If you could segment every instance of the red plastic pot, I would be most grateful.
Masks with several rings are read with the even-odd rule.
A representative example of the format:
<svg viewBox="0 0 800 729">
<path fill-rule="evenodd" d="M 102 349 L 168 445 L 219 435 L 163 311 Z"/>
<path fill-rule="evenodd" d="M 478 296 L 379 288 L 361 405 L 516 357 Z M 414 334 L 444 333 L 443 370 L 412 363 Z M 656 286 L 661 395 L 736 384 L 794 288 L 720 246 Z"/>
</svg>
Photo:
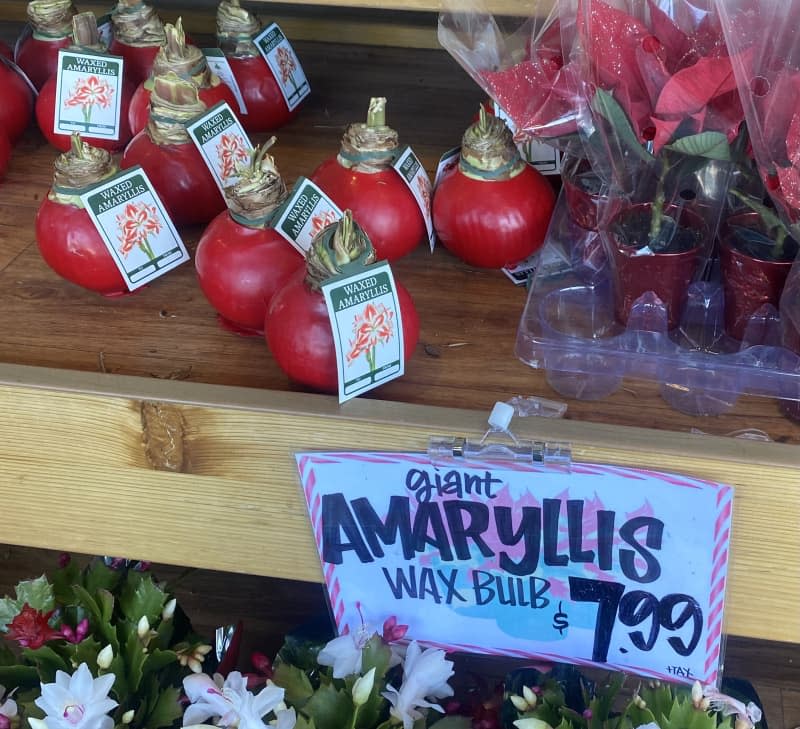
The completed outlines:
<svg viewBox="0 0 800 729">
<path fill-rule="evenodd" d="M 580 160 L 565 168 L 562 174 L 562 185 L 569 214 L 574 223 L 587 230 L 598 230 L 598 219 L 605 213 L 609 217 L 613 217 L 615 210 L 603 210 L 603 206 L 613 205 L 615 199 L 601 193 L 602 180 L 591 168 L 587 160 Z"/>
<path fill-rule="evenodd" d="M 676 209 L 667 206 L 664 213 L 678 215 L 679 226 L 689 230 L 697 242 L 691 248 L 674 253 L 660 252 L 649 254 L 641 254 L 641 244 L 629 244 L 614 231 L 631 223 L 636 216 L 645 216 L 648 221 L 653 207 L 648 202 L 625 208 L 616 214 L 609 225 L 610 258 L 614 275 L 614 296 L 615 316 L 620 323 L 627 324 L 632 306 L 639 297 L 649 291 L 653 292 L 665 306 L 668 319 L 668 329 L 672 329 L 679 324 L 689 285 L 692 281 L 702 260 L 703 246 L 708 234 L 706 224 L 700 216 L 684 207 L 678 214 Z"/>
<path fill-rule="evenodd" d="M 738 340 L 743 338 L 750 318 L 762 305 L 770 304 L 777 308 L 783 288 L 793 263 L 793 259 L 781 261 L 758 259 L 738 249 L 735 243 L 735 233 L 731 230 L 731 226 L 751 227 L 760 228 L 760 218 L 756 212 L 746 212 L 735 215 L 725 221 L 720 238 L 720 258 L 725 304 L 725 328 L 728 335 Z"/>
</svg>

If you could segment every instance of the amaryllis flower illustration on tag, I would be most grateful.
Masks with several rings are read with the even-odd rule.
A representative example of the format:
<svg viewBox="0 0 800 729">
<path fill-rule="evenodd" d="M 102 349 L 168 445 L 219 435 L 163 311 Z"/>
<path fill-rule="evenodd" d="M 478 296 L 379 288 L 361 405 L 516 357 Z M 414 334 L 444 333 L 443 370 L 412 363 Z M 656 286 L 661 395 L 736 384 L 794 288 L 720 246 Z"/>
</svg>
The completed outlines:
<svg viewBox="0 0 800 729">
<path fill-rule="evenodd" d="M 330 209 L 325 209 L 313 215 L 311 219 L 310 229 L 309 233 L 313 239 L 320 231 L 329 225 L 337 222 L 342 214 Z"/>
<path fill-rule="evenodd" d="M 430 180 L 427 176 L 418 176 L 416 179 L 416 183 L 419 195 L 428 211 L 431 211 L 431 194 L 432 186 Z"/>
<path fill-rule="evenodd" d="M 73 86 L 69 95 L 63 102 L 64 108 L 80 107 L 87 125 L 91 120 L 92 112 L 95 106 L 101 109 L 110 108 L 113 102 L 114 90 L 108 80 L 94 75 L 78 79 Z"/>
<path fill-rule="evenodd" d="M 161 231 L 162 225 L 157 208 L 144 202 L 126 204 L 122 212 L 116 216 L 119 231 L 118 238 L 121 244 L 119 250 L 124 259 L 136 245 L 145 253 L 152 262 L 156 257 L 148 242 L 151 234 L 157 235 Z"/>
<path fill-rule="evenodd" d="M 217 155 L 220 174 L 223 180 L 227 183 L 231 178 L 238 177 L 237 172 L 238 167 L 242 165 L 246 165 L 250 157 L 250 151 L 248 142 L 240 134 L 232 133 L 224 133 L 219 136 L 217 148 Z"/>
<path fill-rule="evenodd" d="M 350 350 L 346 356 L 347 363 L 351 364 L 363 355 L 365 356 L 369 366 L 370 373 L 374 373 L 376 369 L 376 350 L 379 344 L 388 344 L 394 336 L 394 313 L 383 304 L 370 302 L 365 307 L 361 314 L 354 316 L 353 327 L 354 338 L 350 340 Z"/>
<path fill-rule="evenodd" d="M 273 23 L 252 40 L 268 65 L 278 83 L 289 110 L 295 109 L 310 92 L 310 86 L 294 50 L 278 25 Z"/>
</svg>

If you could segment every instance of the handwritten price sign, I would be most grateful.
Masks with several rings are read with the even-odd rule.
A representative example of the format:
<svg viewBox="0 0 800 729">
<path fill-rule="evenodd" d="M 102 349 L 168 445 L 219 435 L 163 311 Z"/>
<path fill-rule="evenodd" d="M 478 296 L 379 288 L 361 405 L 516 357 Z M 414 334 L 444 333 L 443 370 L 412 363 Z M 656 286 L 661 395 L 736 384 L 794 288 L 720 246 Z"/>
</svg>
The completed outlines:
<svg viewBox="0 0 800 729">
<path fill-rule="evenodd" d="M 296 457 L 337 626 L 380 623 L 390 614 L 409 625 L 409 637 L 451 649 L 598 665 L 668 680 L 715 682 L 718 675 L 732 497 L 731 487 L 681 476 L 592 464 L 575 464 L 569 473 L 535 467 L 493 463 L 433 463 L 423 455 L 379 453 L 303 453 Z"/>
</svg>

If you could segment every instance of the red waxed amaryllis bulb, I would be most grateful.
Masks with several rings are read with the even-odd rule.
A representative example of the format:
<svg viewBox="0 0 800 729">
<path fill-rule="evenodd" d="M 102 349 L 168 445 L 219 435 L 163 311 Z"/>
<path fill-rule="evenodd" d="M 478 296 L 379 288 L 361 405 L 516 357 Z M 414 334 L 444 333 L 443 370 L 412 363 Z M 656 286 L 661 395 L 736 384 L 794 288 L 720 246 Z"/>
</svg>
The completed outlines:
<svg viewBox="0 0 800 729">
<path fill-rule="evenodd" d="M 247 112 L 239 115 L 244 128 L 250 132 L 264 132 L 274 130 L 287 123 L 297 115 L 300 107 L 289 110 L 279 85 L 268 65 L 252 42 L 252 38 L 261 30 L 261 25 L 256 17 L 240 5 L 238 0 L 221 0 L 217 12 L 217 35 L 218 45 L 226 57 L 246 105 Z"/>
<path fill-rule="evenodd" d="M 70 149 L 70 134 L 53 132 L 56 109 L 56 90 L 57 80 L 54 74 L 42 88 L 36 101 L 35 110 L 38 126 L 48 142 L 61 151 Z M 106 108 L 115 104 L 114 92 L 105 77 L 99 74 L 88 74 L 78 87 L 70 90 L 70 96 L 64 103 L 73 103 L 90 116 L 94 107 Z M 75 14 L 72 20 L 75 43 L 69 47 L 73 50 L 97 53 L 105 53 L 106 49 L 100 40 L 95 15 L 91 11 Z M 95 137 L 84 131 L 83 138 L 89 140 L 93 146 L 112 151 L 122 150 L 132 137 L 128 121 L 128 108 L 131 102 L 133 87 L 127 80 L 123 80 L 121 91 L 121 100 L 119 134 L 117 140 Z"/>
<path fill-rule="evenodd" d="M 0 61 L 0 129 L 4 130 L 9 140 L 12 144 L 20 138 L 30 123 L 34 106 L 34 98 L 31 89 L 20 73 L 11 67 Z"/>
<path fill-rule="evenodd" d="M 142 166 L 173 221 L 177 225 L 207 223 L 225 208 L 225 202 L 213 177 L 186 131 L 186 126 L 207 108 L 198 98 L 197 88 L 192 81 L 183 79 L 171 72 L 163 76 L 156 77 L 150 101 L 150 117 L 146 127 L 133 138 L 124 152 L 120 166 L 125 169 L 138 165 Z"/>
<path fill-rule="evenodd" d="M 497 268 L 520 262 L 542 247 L 555 203 L 553 188 L 544 177 L 521 159 L 511 134 L 504 122 L 481 108 L 479 120 L 468 128 L 464 135 L 458 167 L 440 181 L 433 199 L 433 221 L 437 235 L 446 248 L 471 266 Z"/>
<path fill-rule="evenodd" d="M 322 188 L 341 209 L 350 208 L 355 219 L 365 230 L 373 245 L 378 259 L 394 260 L 412 251 L 426 235 L 425 221 L 414 196 L 401 177 L 391 166 L 399 145 L 397 132 L 385 124 L 385 98 L 371 98 L 367 122 L 350 124 L 343 136 L 339 155 L 322 163 L 312 174 L 311 179 Z"/>
<path fill-rule="evenodd" d="M 262 334 L 268 305 L 273 296 L 304 263 L 304 257 L 270 226 L 270 217 L 287 196 L 286 188 L 273 159 L 267 151 L 275 141 L 274 137 L 261 147 L 254 150 L 249 167 L 240 173 L 239 181 L 225 190 L 228 211 L 221 212 L 210 224 L 203 234 L 196 249 L 195 262 L 200 287 L 209 302 L 219 314 L 223 326 L 242 334 Z"/>
<path fill-rule="evenodd" d="M 140 0 L 118 0 L 111 16 L 114 37 L 108 51 L 124 58 L 124 74 L 136 87 L 151 75 L 154 60 L 158 51 L 165 42 L 164 26 L 155 9 Z"/>
<path fill-rule="evenodd" d="M 106 296 L 117 296 L 129 293 L 125 281 L 79 197 L 86 188 L 114 175 L 118 171 L 109 152 L 90 146 L 75 133 L 71 138 L 71 149 L 56 159 L 53 185 L 38 210 L 35 225 L 37 243 L 43 259 L 58 275 L 75 284 Z"/>
<path fill-rule="evenodd" d="M 37 89 L 41 89 L 45 83 L 57 70 L 58 54 L 59 50 L 72 44 L 72 20 L 75 10 L 71 0 L 32 0 L 28 3 L 27 12 L 32 33 L 21 41 L 16 49 L 15 60 Z"/>
<path fill-rule="evenodd" d="M 325 227 L 317 234 L 307 255 L 306 270 L 297 272 L 281 290 L 272 298 L 265 321 L 265 334 L 267 343 L 278 365 L 293 380 L 315 390 L 334 394 L 339 387 L 333 334 L 324 298 L 319 286 L 328 278 L 350 272 L 375 261 L 375 252 L 365 232 L 354 220 L 351 211 L 346 210 L 341 220 Z M 404 359 L 408 360 L 413 352 L 419 337 L 419 319 L 411 297 L 406 289 L 395 279 L 403 331 Z M 393 336 L 391 325 L 398 323 L 390 319 L 389 336 Z"/>
<path fill-rule="evenodd" d="M 187 44 L 181 21 L 179 17 L 175 25 L 165 24 L 166 42 L 156 56 L 153 67 L 153 75 L 136 89 L 129 111 L 129 119 L 134 135 L 144 128 L 149 114 L 149 103 L 155 76 L 163 76 L 171 72 L 184 79 L 191 79 L 198 88 L 199 99 L 209 108 L 223 101 L 227 102 L 235 115 L 238 110 L 238 104 L 232 91 L 218 76 L 211 71 L 201 50 L 195 46 Z"/>
</svg>

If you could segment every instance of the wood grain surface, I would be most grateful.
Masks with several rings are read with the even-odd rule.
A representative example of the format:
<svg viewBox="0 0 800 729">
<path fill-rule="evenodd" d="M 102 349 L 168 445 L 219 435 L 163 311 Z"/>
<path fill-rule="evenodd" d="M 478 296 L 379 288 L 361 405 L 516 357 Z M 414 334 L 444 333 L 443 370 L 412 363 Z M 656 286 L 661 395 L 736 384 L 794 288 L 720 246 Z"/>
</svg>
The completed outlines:
<svg viewBox="0 0 800 729">
<path fill-rule="evenodd" d="M 295 389 L 275 364 L 262 340 L 241 338 L 221 329 L 198 287 L 191 262 L 129 297 L 109 301 L 59 279 L 41 260 L 35 242 L 33 220 L 51 179 L 54 152 L 33 129 L 15 152 L 0 198 L 0 361 L 14 363 L 283 390 Z M 432 254 L 423 245 L 393 268 L 412 294 L 421 315 L 421 340 L 403 378 L 379 388 L 369 397 L 407 402 L 488 410 L 494 402 L 517 394 L 559 398 L 547 385 L 544 371 L 529 368 L 514 356 L 516 329 L 527 295 L 497 271 L 475 270 L 457 261 L 441 246 Z M 339 138 L 347 123 L 364 117 L 369 95 L 387 95 L 389 121 L 414 148 L 431 171 L 442 153 L 458 143 L 482 96 L 478 88 L 445 52 L 328 44 L 308 42 L 296 44 L 314 91 L 298 120 L 278 132 L 277 160 L 288 184 L 337 151 Z M 674 411 L 659 397 L 657 384 L 630 380 L 612 396 L 600 402 L 568 401 L 567 419 L 724 435 L 756 427 L 778 442 L 800 443 L 800 426 L 783 418 L 774 400 L 743 396 L 728 415 L 712 418 L 691 417 Z M 186 243 L 192 251 L 202 230 L 184 229 Z"/>
</svg>

